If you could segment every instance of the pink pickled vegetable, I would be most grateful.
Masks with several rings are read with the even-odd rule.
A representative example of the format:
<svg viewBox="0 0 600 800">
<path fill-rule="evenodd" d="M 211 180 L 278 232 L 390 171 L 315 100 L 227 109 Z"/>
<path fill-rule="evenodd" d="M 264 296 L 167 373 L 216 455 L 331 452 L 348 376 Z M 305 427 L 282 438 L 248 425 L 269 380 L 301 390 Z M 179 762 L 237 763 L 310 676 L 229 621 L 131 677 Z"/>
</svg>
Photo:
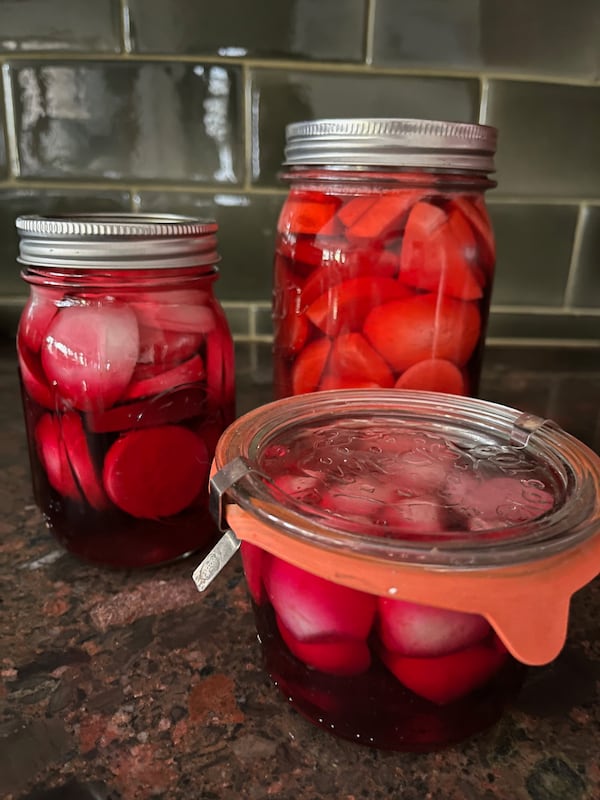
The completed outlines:
<svg viewBox="0 0 600 800">
<path fill-rule="evenodd" d="M 360 639 L 346 639 L 333 637 L 329 639 L 317 640 L 301 640 L 295 637 L 285 626 L 278 616 L 277 625 L 282 638 L 289 650 L 301 661 L 308 666 L 329 674 L 341 676 L 351 676 L 361 674 L 369 668 L 371 661 L 371 654 L 365 641 Z"/>
</svg>

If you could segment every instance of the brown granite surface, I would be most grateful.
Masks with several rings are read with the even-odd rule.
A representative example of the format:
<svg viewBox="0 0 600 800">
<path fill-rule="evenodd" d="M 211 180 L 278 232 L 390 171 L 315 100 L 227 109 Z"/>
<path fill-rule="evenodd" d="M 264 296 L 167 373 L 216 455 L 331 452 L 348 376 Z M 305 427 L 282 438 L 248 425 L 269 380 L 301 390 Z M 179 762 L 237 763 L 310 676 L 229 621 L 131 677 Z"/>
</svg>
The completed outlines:
<svg viewBox="0 0 600 800">
<path fill-rule="evenodd" d="M 551 666 L 531 672 L 519 699 L 496 728 L 460 746 L 428 756 L 375 751 L 334 738 L 309 724 L 288 706 L 264 674 L 239 560 L 236 556 L 203 597 L 196 592 L 190 578 L 194 560 L 146 571 L 118 572 L 87 566 L 61 551 L 46 530 L 32 500 L 13 349 L 10 344 L 0 352 L 0 708 L 0 797 L 8 800 L 143 800 L 149 798 L 326 800 L 598 800 L 600 796 L 600 666 L 600 580 L 574 597 L 569 638 L 561 656 Z M 596 351 L 494 349 L 488 352 L 481 395 L 552 418 L 596 449 L 600 449 L 600 354 Z M 238 348 L 240 412 L 270 398 L 267 347 L 255 353 L 250 346 Z"/>
</svg>

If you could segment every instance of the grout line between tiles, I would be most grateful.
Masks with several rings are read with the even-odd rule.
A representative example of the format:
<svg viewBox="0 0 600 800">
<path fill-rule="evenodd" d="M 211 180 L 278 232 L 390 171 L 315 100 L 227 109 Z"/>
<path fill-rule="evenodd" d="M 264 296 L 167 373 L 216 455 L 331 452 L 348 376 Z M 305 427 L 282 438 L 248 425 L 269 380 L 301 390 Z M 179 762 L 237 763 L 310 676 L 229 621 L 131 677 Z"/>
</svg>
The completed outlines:
<svg viewBox="0 0 600 800">
<path fill-rule="evenodd" d="M 365 20 L 365 36 L 364 41 L 365 63 L 367 66 L 371 67 L 373 63 L 374 43 L 374 35 L 376 12 L 376 0 L 367 0 Z"/>
<path fill-rule="evenodd" d="M 257 131 L 253 129 L 255 116 L 258 118 L 258 114 L 254 114 L 252 91 L 252 81 L 250 68 L 245 64 L 242 65 L 242 83 L 243 87 L 242 98 L 242 114 L 243 136 L 244 158 L 244 183 L 243 187 L 246 192 L 251 188 L 251 183 L 254 172 L 254 143 L 258 141 Z"/>
<path fill-rule="evenodd" d="M 16 129 L 16 122 L 14 110 L 14 103 L 13 90 L 10 72 L 10 68 L 8 64 L 3 64 L 1 68 L 2 74 L 2 82 L 5 112 L 5 120 L 6 142 L 8 154 L 8 161 L 12 179 L 14 179 L 20 175 L 20 163 L 18 149 L 18 139 Z"/>
<path fill-rule="evenodd" d="M 479 124 L 483 125 L 488 124 L 488 111 L 489 89 L 489 82 L 487 78 L 483 77 L 480 80 L 480 99 L 479 120 Z"/>
<path fill-rule="evenodd" d="M 121 43 L 123 50 L 123 55 L 127 56 L 131 55 L 133 48 L 133 44 L 131 36 L 131 22 L 128 4 L 128 0 L 120 0 L 120 27 Z"/>
<path fill-rule="evenodd" d="M 534 315 L 567 316 L 588 316 L 595 317 L 600 316 L 600 309 L 595 307 L 578 307 L 552 306 L 510 305 L 492 305 L 490 309 L 491 313 L 499 315 L 512 314 Z"/>
<path fill-rule="evenodd" d="M 564 306 L 565 310 L 571 310 L 572 308 L 577 279 L 578 267 L 583 240 L 586 219 L 587 217 L 587 206 L 583 203 L 579 209 L 574 232 L 570 263 L 565 287 L 564 298 Z"/>
</svg>

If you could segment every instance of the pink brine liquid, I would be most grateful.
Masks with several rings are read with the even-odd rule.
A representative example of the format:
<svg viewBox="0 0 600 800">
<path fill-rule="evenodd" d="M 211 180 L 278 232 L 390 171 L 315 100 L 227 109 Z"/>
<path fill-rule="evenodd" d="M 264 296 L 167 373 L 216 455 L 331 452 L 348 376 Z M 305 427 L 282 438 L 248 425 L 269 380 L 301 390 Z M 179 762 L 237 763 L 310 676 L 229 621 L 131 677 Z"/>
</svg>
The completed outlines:
<svg viewBox="0 0 600 800">
<path fill-rule="evenodd" d="M 246 578 L 255 609 L 258 632 L 269 673 L 291 704 L 311 720 L 336 735 L 375 747 L 414 751 L 433 749 L 456 742 L 493 724 L 520 685 L 525 669 L 509 653 L 487 621 L 478 614 L 441 609 L 388 596 L 376 596 L 341 585 L 301 569 L 244 541 L 242 555 Z M 406 426 L 390 427 L 366 420 L 304 426 L 266 446 L 258 461 L 277 498 L 325 521 L 329 526 L 363 535 L 401 539 L 424 544 L 486 536 L 509 538 L 511 526 L 538 518 L 552 509 L 560 488 L 538 463 L 515 447 L 455 442 Z"/>
<path fill-rule="evenodd" d="M 127 286 L 123 275 L 117 289 L 106 289 L 106 276 L 85 279 L 85 286 L 76 289 L 35 286 L 20 322 L 17 345 L 35 496 L 49 527 L 68 550 L 90 561 L 113 566 L 140 566 L 163 562 L 211 545 L 217 535 L 207 509 L 206 486 L 210 464 L 219 435 L 234 418 L 233 347 L 223 312 L 211 295 L 212 278 L 178 280 L 176 289 L 148 287 L 148 277 L 137 272 L 138 280 Z"/>
</svg>

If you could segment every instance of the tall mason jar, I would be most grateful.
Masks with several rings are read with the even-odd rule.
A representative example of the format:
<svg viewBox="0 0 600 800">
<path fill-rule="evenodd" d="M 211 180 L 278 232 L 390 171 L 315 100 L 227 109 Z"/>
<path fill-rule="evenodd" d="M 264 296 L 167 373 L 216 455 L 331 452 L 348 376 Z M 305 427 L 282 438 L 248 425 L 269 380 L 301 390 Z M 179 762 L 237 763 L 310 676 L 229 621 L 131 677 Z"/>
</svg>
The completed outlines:
<svg viewBox="0 0 600 800">
<path fill-rule="evenodd" d="M 50 530 L 67 550 L 90 562 L 115 567 L 136 567 L 166 562 L 191 552 L 209 549 L 217 535 L 207 507 L 208 471 L 218 438 L 235 417 L 233 343 L 223 311 L 212 292 L 218 274 L 217 223 L 166 215 L 124 215 L 25 216 L 17 219 L 23 280 L 30 286 L 30 296 L 18 325 L 17 350 L 35 499 Z"/>
<path fill-rule="evenodd" d="M 276 398 L 318 390 L 340 388 L 392 388 L 429 390 L 461 395 L 477 394 L 495 264 L 495 242 L 484 199 L 485 191 L 496 184 L 488 176 L 494 169 L 496 130 L 488 126 L 438 121 L 402 119 L 328 119 L 290 124 L 287 128 L 284 177 L 290 188 L 279 217 L 274 268 L 274 381 Z"/>
</svg>

